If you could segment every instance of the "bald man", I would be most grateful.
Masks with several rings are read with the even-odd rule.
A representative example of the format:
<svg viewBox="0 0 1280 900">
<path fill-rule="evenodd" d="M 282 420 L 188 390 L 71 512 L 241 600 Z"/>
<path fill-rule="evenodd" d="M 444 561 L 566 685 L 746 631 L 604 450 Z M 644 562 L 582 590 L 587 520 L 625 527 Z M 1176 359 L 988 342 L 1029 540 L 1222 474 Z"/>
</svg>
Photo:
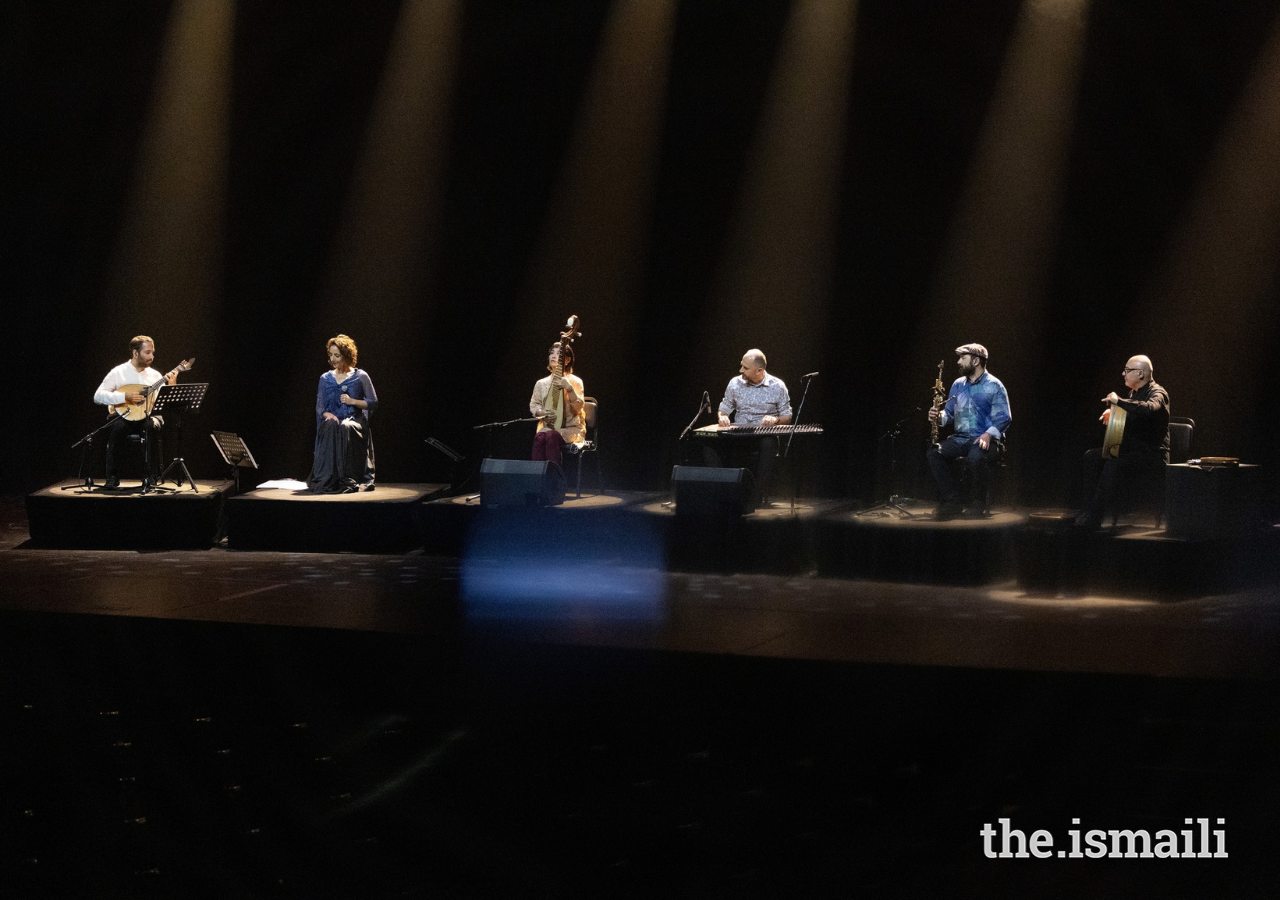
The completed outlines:
<svg viewBox="0 0 1280 900">
<path fill-rule="evenodd" d="M 739 375 L 730 380 L 718 410 L 718 424 L 722 427 L 733 425 L 767 426 L 788 425 L 792 422 L 792 411 L 787 387 L 783 381 L 767 372 L 767 359 L 761 350 L 754 348 L 747 351 L 741 359 Z M 758 503 L 764 499 L 773 462 L 780 446 L 777 435 L 764 435 L 754 442 L 754 449 L 758 455 L 755 467 L 755 487 Z M 725 463 L 720 451 L 725 449 L 730 456 L 743 456 L 737 443 L 726 448 L 716 448 L 709 444 L 703 448 L 705 465 L 719 467 Z M 744 458 L 731 461 L 745 462 Z"/>
<path fill-rule="evenodd" d="M 1105 506 L 1116 493 L 1141 478 L 1163 478 L 1164 467 L 1169 461 L 1170 439 L 1169 435 L 1170 399 L 1167 391 L 1153 380 L 1153 363 L 1146 355 L 1135 355 L 1126 362 L 1122 374 L 1129 394 L 1123 399 L 1113 391 L 1100 401 L 1107 406 L 1099 420 L 1106 421 L 1112 402 L 1126 412 L 1126 423 L 1117 458 L 1104 458 L 1100 448 L 1089 450 L 1085 456 L 1085 495 L 1087 505 L 1077 518 L 1076 524 L 1087 529 L 1100 526 Z"/>
</svg>

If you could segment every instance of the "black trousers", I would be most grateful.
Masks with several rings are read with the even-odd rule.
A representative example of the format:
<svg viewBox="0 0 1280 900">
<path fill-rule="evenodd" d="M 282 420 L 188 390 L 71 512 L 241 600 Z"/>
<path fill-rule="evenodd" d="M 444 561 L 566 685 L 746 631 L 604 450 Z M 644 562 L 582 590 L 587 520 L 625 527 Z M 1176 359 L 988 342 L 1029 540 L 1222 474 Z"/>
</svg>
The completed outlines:
<svg viewBox="0 0 1280 900">
<path fill-rule="evenodd" d="M 150 457 L 151 471 L 146 473 L 148 477 L 155 477 L 156 460 L 153 453 L 148 454 L 153 438 L 153 431 L 150 417 L 135 421 L 120 417 L 108 429 L 105 456 L 105 473 L 107 480 L 116 477 L 119 458 L 118 441 L 132 435 L 141 435 L 143 441 L 148 445 L 143 447 L 144 459 Z"/>
<path fill-rule="evenodd" d="M 1161 456 L 1145 453 L 1127 453 L 1114 458 L 1103 457 L 1101 449 L 1095 448 L 1086 452 L 1084 459 L 1084 488 L 1085 512 L 1100 517 L 1104 512 L 1109 501 L 1118 504 L 1128 504 L 1140 499 L 1144 488 L 1154 496 L 1158 485 L 1162 484 L 1165 463 Z"/>
<path fill-rule="evenodd" d="M 957 458 L 964 458 L 972 473 L 974 493 L 974 502 L 986 507 L 991 481 L 991 468 L 996 460 L 996 443 L 993 439 L 986 450 L 982 449 L 976 438 L 968 438 L 952 434 L 928 451 L 927 458 L 928 464 L 939 491 L 941 502 L 952 503 L 959 500 L 959 490 L 950 463 Z"/>
<path fill-rule="evenodd" d="M 703 464 L 710 467 L 724 467 L 753 468 L 757 501 L 763 500 L 768 495 L 769 481 L 780 446 L 779 437 L 775 435 L 766 435 L 758 438 L 731 438 L 707 439 L 703 449 Z"/>
</svg>

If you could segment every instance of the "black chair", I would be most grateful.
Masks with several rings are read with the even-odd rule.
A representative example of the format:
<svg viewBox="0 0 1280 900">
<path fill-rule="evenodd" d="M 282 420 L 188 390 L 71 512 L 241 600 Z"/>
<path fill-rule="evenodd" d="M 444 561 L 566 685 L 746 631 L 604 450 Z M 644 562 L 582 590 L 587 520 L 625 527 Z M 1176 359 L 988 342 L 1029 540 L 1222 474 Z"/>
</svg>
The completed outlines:
<svg viewBox="0 0 1280 900">
<path fill-rule="evenodd" d="M 585 457 L 589 454 L 594 455 L 599 491 L 604 493 L 604 484 L 599 460 L 598 413 L 598 401 L 592 397 L 585 397 L 583 407 L 584 435 L 585 439 L 582 443 L 566 445 L 566 449 L 577 457 L 577 470 L 575 488 L 575 494 L 577 498 L 581 497 L 582 468 Z"/>
<path fill-rule="evenodd" d="M 959 457 L 951 462 L 959 485 L 962 498 L 972 498 L 972 503 L 966 501 L 965 506 L 980 504 L 983 515 L 990 515 L 992 495 L 996 493 L 997 482 L 1004 479 L 1003 471 L 1009 467 L 1009 430 L 1007 427 L 999 439 L 993 442 L 994 454 L 990 464 L 991 468 L 987 496 L 980 498 L 976 496 L 973 475 L 965 457 Z"/>
<path fill-rule="evenodd" d="M 1170 463 L 1184 463 L 1191 458 L 1190 450 L 1195 424 L 1192 419 L 1184 417 L 1170 417 L 1169 427 L 1170 443 Z"/>
<path fill-rule="evenodd" d="M 1155 528 L 1164 527 L 1165 513 L 1165 469 L 1161 467 L 1149 477 L 1145 475 L 1128 489 L 1132 494 L 1131 501 L 1140 512 L 1143 508 L 1156 511 Z M 1191 458 L 1191 446 L 1195 425 L 1194 420 L 1184 417 L 1171 417 L 1168 425 L 1170 440 L 1170 464 L 1184 463 Z M 1122 497 L 1112 496 L 1109 500 L 1112 512 L 1111 524 L 1114 529 L 1119 516 Z M 1118 493 L 1126 493 L 1125 489 L 1119 488 Z"/>
</svg>

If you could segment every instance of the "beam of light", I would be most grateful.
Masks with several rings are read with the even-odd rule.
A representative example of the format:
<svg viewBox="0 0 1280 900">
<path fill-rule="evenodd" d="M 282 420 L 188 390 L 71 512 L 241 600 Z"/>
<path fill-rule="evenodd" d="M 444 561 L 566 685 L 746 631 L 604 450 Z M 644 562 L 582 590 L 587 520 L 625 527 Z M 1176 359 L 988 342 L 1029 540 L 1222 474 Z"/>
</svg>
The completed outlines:
<svg viewBox="0 0 1280 900">
<path fill-rule="evenodd" d="M 461 0 L 406 0 L 400 8 L 321 284 L 316 316 L 310 317 L 311 326 L 295 349 L 295 371 L 323 371 L 325 341 L 337 333 L 349 333 L 360 347 L 360 367 L 368 366 L 377 384 L 378 373 L 411 372 L 420 367 L 422 342 L 432 309 L 431 296 L 440 225 L 439 212 L 461 27 Z M 406 423 L 423 418 L 425 402 L 436 399 L 421 391 L 398 399 L 394 415 Z M 288 407 L 305 409 L 314 381 L 299 379 Z M 286 441 L 297 422 L 281 416 L 276 438 Z"/>
<path fill-rule="evenodd" d="M 613 384 L 623 381 L 635 355 L 639 297 L 653 200 L 677 0 L 613 0 L 578 113 L 574 133 L 559 174 L 524 290 L 525 301 L 516 311 L 508 332 L 516 336 L 504 372 L 525 391 L 521 373 L 538 373 L 545 349 L 555 338 L 554 330 L 571 314 L 581 315 L 588 337 L 579 358 L 587 378 Z"/>
<path fill-rule="evenodd" d="M 1162 321 L 1143 318 L 1144 334 L 1134 336 L 1150 351 L 1134 347 L 1117 348 L 1116 363 L 1136 352 L 1151 352 L 1159 381 L 1164 359 L 1184 366 L 1193 360 L 1254 360 L 1273 344 L 1277 322 L 1275 288 L 1280 252 L 1280 22 L 1277 18 L 1252 74 L 1221 135 L 1177 229 L 1162 269 L 1142 295 L 1143 308 L 1162 311 Z M 1200 365 L 1195 378 L 1175 379 L 1174 413 L 1213 413 L 1219 426 L 1235 422 L 1214 439 L 1222 441 L 1210 450 L 1196 438 L 1204 453 L 1241 452 L 1239 423 L 1250 421 L 1263 398 L 1256 396 L 1260 381 L 1236 370 L 1205 378 L 1206 368 Z"/>
<path fill-rule="evenodd" d="M 848 87 L 854 47 L 856 0 L 794 0 L 751 147 L 730 233 L 712 288 L 712 313 L 704 329 L 703 356 L 731 373 L 744 350 L 758 345 L 782 372 L 810 366 L 814 360 L 797 359 L 794 352 L 822 333 L 831 286 L 835 232 L 846 131 Z"/>
<path fill-rule="evenodd" d="M 952 348 L 967 341 L 981 341 L 992 351 L 994 368 L 1017 358 L 1029 367 L 1038 358 L 1046 324 L 1043 306 L 1061 211 L 1065 168 L 1077 98 L 1081 55 L 1086 32 L 1088 0 L 1025 0 L 950 227 L 934 289 L 922 313 L 908 381 L 924 384 L 935 359 L 947 358 L 946 375 L 954 375 Z"/>
<path fill-rule="evenodd" d="M 411 355 L 420 345 L 418 329 L 429 308 L 428 298 L 439 226 L 438 211 L 460 32 L 460 0 L 406 0 L 400 11 L 327 268 L 322 293 L 318 336 L 321 342 L 337 331 L 354 331 L 358 326 L 385 339 L 382 365 L 411 365 Z M 310 357 L 320 353 L 312 346 Z"/>
<path fill-rule="evenodd" d="M 182 356 L 213 354 L 221 299 L 228 155 L 230 79 L 234 22 L 234 0 L 177 0 L 171 11 L 159 69 L 99 323 L 99 332 L 116 335 L 121 346 L 137 332 L 153 333 L 165 357 L 157 364 L 164 368 Z"/>
</svg>

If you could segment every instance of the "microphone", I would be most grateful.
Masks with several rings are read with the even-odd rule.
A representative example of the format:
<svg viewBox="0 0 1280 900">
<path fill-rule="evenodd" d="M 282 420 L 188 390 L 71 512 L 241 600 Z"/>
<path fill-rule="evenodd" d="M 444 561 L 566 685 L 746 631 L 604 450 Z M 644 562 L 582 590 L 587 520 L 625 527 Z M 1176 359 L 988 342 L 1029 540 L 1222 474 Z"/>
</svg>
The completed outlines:
<svg viewBox="0 0 1280 900">
<path fill-rule="evenodd" d="M 705 412 L 709 414 L 714 412 L 709 392 L 704 391 L 703 400 Z"/>
<path fill-rule="evenodd" d="M 802 376 L 802 380 L 813 379 L 811 378 L 817 377 L 820 373 L 816 371 Z"/>
</svg>

